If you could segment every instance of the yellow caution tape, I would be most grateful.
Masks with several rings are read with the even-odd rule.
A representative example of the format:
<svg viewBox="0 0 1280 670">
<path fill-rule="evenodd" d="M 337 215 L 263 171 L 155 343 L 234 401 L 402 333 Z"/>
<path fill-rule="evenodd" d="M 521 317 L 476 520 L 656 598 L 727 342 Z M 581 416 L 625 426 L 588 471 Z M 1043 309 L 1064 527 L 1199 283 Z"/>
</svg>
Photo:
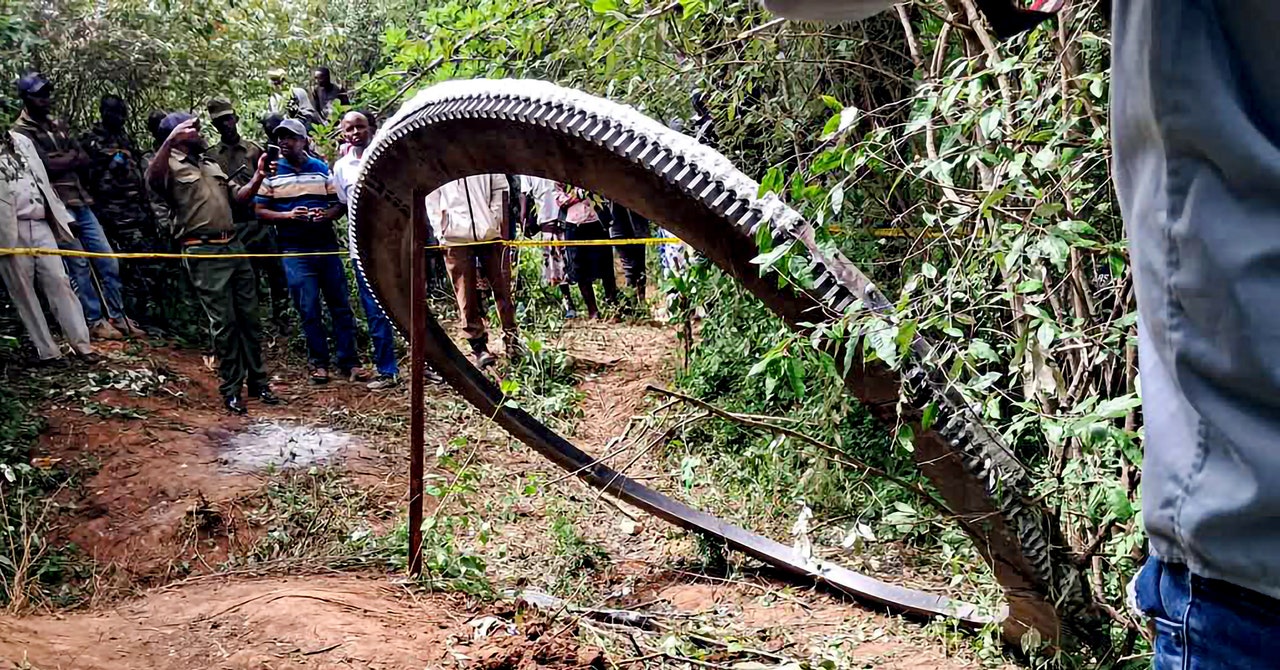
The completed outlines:
<svg viewBox="0 0 1280 670">
<path fill-rule="evenodd" d="M 348 254 L 348 250 L 307 252 L 211 254 L 206 253 L 142 252 L 96 252 L 35 247 L 9 247 L 0 249 L 0 256 L 55 256 L 93 258 L 138 259 L 169 259 L 214 258 L 228 259 L 243 258 L 274 258 L 324 256 L 344 256 Z M 509 247 L 559 247 L 675 244 L 682 243 L 680 239 L 672 237 L 651 238 L 594 240 L 497 240 L 426 246 L 427 250 L 441 250 L 449 248 L 498 244 Z"/>
<path fill-rule="evenodd" d="M 309 252 L 210 254 L 171 252 L 97 252 L 30 247 L 0 248 L 0 256 L 55 256 L 93 258 L 138 259 L 173 259 L 206 258 L 236 259 L 304 257 L 313 256 L 341 256 L 349 254 L 348 250 Z M 578 247 L 638 245 L 681 244 L 683 240 L 673 237 L 652 237 L 650 238 L 593 240 L 495 240 L 426 246 L 426 250 L 441 250 L 449 248 L 497 244 L 509 247 L 523 248 Z M 943 233 L 931 231 L 891 228 L 872 229 L 873 236 L 882 237 L 904 237 L 909 236 L 940 237 Z"/>
</svg>

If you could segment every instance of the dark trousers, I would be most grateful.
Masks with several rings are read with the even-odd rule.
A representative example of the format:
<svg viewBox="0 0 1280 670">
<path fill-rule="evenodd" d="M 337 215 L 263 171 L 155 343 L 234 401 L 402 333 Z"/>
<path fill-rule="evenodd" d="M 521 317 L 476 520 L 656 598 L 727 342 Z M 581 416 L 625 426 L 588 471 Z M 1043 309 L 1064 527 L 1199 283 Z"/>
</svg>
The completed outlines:
<svg viewBox="0 0 1280 670">
<path fill-rule="evenodd" d="M 163 326 L 173 304 L 172 300 L 178 285 L 175 266 L 166 266 L 166 261 L 161 259 L 132 258 L 123 260 L 119 265 L 124 312 L 137 321 L 150 326 Z M 123 253 L 151 253 L 167 251 L 155 233 L 138 228 L 122 228 L 106 227 L 106 234 L 115 251 Z"/>
<path fill-rule="evenodd" d="M 463 331 L 468 340 L 474 343 L 485 341 L 487 337 L 481 297 L 478 287 L 481 274 L 486 279 L 493 293 L 502 328 L 505 334 L 514 334 L 517 329 L 514 305 L 507 276 L 503 269 L 504 246 L 496 243 L 492 244 L 451 247 L 444 249 L 445 264 L 453 286 L 462 321 Z"/>
<path fill-rule="evenodd" d="M 287 314 L 289 302 L 289 289 L 280 258 L 251 258 L 254 271 L 260 281 L 265 280 L 271 304 L 271 316 L 278 326 L 287 322 Z M 271 225 L 258 221 L 251 221 L 236 225 L 241 226 L 238 236 L 244 240 L 246 249 L 253 254 L 273 254 L 279 252 L 274 229 Z"/>
<path fill-rule="evenodd" d="M 290 257 L 282 259 L 287 282 L 301 320 L 307 346 L 309 365 L 318 368 L 329 368 L 330 362 L 329 335 L 324 325 L 322 302 L 329 310 L 337 359 L 333 361 L 340 370 L 348 370 L 359 365 L 356 343 L 354 318 L 349 299 L 349 289 L 342 260 L 339 255 Z"/>
<path fill-rule="evenodd" d="M 242 258 L 188 258 L 183 260 L 199 299 L 208 316 L 215 354 L 219 360 L 220 392 L 224 397 L 238 394 L 246 381 L 251 393 L 266 387 L 269 381 L 261 354 L 261 327 L 258 311 L 256 280 L 249 260 Z M 241 254 L 245 251 L 242 244 L 234 242 L 224 245 L 197 245 L 184 248 L 184 253 L 203 255 Z"/>
<path fill-rule="evenodd" d="M 641 239 L 648 238 L 650 234 L 650 223 L 647 219 L 615 204 L 612 209 L 612 216 L 609 225 L 609 235 L 612 240 L 629 239 Z M 639 244 L 633 245 L 620 245 L 616 247 L 627 285 L 632 288 L 639 288 L 645 286 L 646 276 L 646 246 Z"/>
</svg>

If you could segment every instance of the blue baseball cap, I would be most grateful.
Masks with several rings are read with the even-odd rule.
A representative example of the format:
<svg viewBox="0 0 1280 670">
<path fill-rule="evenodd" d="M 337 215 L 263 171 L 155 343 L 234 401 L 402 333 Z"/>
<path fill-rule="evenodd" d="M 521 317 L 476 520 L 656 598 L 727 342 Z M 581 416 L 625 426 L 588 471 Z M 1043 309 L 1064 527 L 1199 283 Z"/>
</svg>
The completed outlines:
<svg viewBox="0 0 1280 670">
<path fill-rule="evenodd" d="M 160 133 L 166 136 L 172 133 L 177 126 L 190 119 L 195 118 L 192 114 L 185 112 L 174 112 L 165 116 L 159 125 L 158 129 Z"/>
<path fill-rule="evenodd" d="M 33 72 L 24 76 L 17 81 L 17 89 L 20 94 L 36 94 L 51 91 L 52 85 L 43 75 L 37 72 Z"/>
</svg>

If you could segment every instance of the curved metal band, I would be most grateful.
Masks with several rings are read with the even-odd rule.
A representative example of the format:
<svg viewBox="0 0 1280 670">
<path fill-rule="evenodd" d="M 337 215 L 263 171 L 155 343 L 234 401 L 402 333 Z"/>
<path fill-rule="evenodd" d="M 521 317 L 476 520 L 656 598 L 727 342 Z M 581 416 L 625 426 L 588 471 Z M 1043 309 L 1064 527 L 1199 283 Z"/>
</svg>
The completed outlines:
<svg viewBox="0 0 1280 670">
<path fill-rule="evenodd" d="M 450 81 L 422 92 L 381 129 L 370 148 L 352 199 L 353 238 L 358 252 L 357 271 L 364 273 L 378 301 L 404 333 L 410 312 L 411 201 L 458 177 L 488 173 L 529 174 L 578 185 L 660 222 L 729 273 L 795 329 L 833 319 L 856 301 L 872 309 L 887 309 L 887 301 L 860 271 L 836 252 L 819 249 L 811 227 L 772 194 L 759 197 L 757 184 L 737 171 L 723 156 L 626 107 L 539 81 Z M 1021 501 L 1016 493 L 1028 476 L 1017 460 L 927 373 L 916 368 L 906 376 L 922 403 L 937 402 L 940 416 L 932 430 L 917 429 L 917 458 L 988 560 L 1008 593 L 1015 630 L 1031 626 L 1056 637 L 1058 618 L 1054 602 L 1075 602 L 1080 592 L 1074 572 L 1059 574 L 1041 511 Z M 914 614 L 950 616 L 972 626 L 990 622 L 972 607 L 930 594 L 890 585 L 830 564 L 805 560 L 790 548 L 683 505 L 610 470 L 523 411 L 504 406 L 502 393 L 461 354 L 433 317 L 428 319 L 428 359 L 460 394 L 520 440 L 589 483 L 679 526 L 723 539 L 731 546 L 790 573 L 816 578 L 862 598 Z M 793 241 L 807 258 L 814 288 L 800 293 L 750 263 L 758 253 L 754 240 L 760 226 L 768 226 L 776 243 Z M 901 379 L 882 365 L 859 362 L 845 383 L 880 420 L 896 422 Z M 1059 599 L 1063 574 L 1067 577 L 1069 597 Z M 918 339 L 913 348 L 922 355 L 929 345 Z"/>
</svg>

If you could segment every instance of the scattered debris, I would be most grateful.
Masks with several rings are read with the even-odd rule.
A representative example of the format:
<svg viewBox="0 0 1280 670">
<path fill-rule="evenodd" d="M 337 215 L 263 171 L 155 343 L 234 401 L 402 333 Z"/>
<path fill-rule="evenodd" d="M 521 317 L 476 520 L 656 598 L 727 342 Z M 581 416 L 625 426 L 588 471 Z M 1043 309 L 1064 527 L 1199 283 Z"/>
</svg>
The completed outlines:
<svg viewBox="0 0 1280 670">
<path fill-rule="evenodd" d="M 342 452 L 357 443 L 357 438 L 348 433 L 327 428 L 283 421 L 261 421 L 231 436 L 222 450 L 220 456 L 223 463 L 233 468 L 258 470 L 270 468 L 290 469 L 325 464 Z"/>
</svg>

